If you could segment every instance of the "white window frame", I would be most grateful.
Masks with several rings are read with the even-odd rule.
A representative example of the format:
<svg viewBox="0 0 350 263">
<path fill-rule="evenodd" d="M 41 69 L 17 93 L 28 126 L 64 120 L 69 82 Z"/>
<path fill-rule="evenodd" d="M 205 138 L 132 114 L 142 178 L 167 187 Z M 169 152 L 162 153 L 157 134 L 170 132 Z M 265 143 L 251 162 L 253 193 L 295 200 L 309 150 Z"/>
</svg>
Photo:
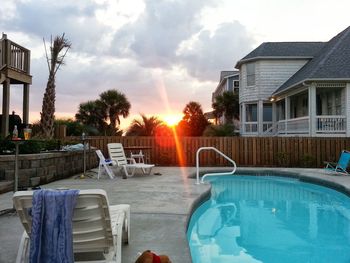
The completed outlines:
<svg viewBox="0 0 350 263">
<path fill-rule="evenodd" d="M 246 81 L 247 87 L 255 86 L 256 84 L 256 80 L 255 63 L 247 63 L 246 66 Z"/>
</svg>

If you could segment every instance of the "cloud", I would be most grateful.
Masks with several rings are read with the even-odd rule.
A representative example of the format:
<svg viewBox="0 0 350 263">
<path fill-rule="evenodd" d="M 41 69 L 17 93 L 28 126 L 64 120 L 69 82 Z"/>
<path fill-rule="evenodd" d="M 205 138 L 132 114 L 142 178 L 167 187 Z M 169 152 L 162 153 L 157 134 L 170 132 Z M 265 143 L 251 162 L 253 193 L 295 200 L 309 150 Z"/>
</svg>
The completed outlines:
<svg viewBox="0 0 350 263">
<path fill-rule="evenodd" d="M 218 27 L 213 33 L 208 30 L 204 30 L 199 33 L 193 41 L 181 50 L 179 56 L 181 61 L 191 76 L 203 81 L 208 80 L 218 80 L 220 71 L 225 70 L 233 70 L 236 62 L 251 50 L 254 40 L 240 23 L 236 22 L 224 23 L 218 26 Z"/>
<path fill-rule="evenodd" d="M 201 102 L 205 110 L 210 106 L 211 93 L 216 87 L 220 71 L 232 69 L 236 61 L 250 48 L 251 39 L 243 26 L 236 22 L 219 25 L 216 29 L 209 31 L 204 28 L 201 13 L 219 4 L 217 0 L 145 0 L 137 11 L 117 9 L 130 2 L 121 0 L 114 6 L 107 1 L 96 2 L 84 0 L 71 1 L 65 0 L 56 1 L 36 0 L 15 1 L 11 0 L 4 0 L 6 9 L 10 15 L 5 18 L 0 16 L 0 27 L 7 31 L 10 39 L 32 50 L 31 73 L 33 77 L 30 93 L 30 108 L 32 121 L 38 118 L 46 85 L 48 74 L 42 39 L 65 32 L 67 37 L 72 43 L 72 49 L 68 52 L 65 65 L 58 71 L 56 81 L 56 115 L 69 114 L 73 117 L 80 103 L 97 99 L 100 93 L 109 89 L 117 89 L 125 94 L 132 104 L 131 115 L 141 113 L 156 115 L 170 110 L 181 112 L 185 105 L 192 100 Z M 13 108 L 17 112 L 21 112 L 21 88 L 12 93 Z"/>
<path fill-rule="evenodd" d="M 133 55 L 143 67 L 169 67 L 177 61 L 176 52 L 181 42 L 189 38 L 201 29 L 200 20 L 200 13 L 205 7 L 213 5 L 214 0 L 194 0 L 188 1 L 184 0 L 170 1 L 146 0 L 144 12 L 139 17 L 136 21 L 125 26 L 115 34 L 112 46 L 115 54 L 128 56 Z"/>
<path fill-rule="evenodd" d="M 78 52 L 102 52 L 100 45 L 105 46 L 104 40 L 103 36 L 108 34 L 110 31 L 109 27 L 99 22 L 95 14 L 99 9 L 105 8 L 103 5 L 90 1 L 79 0 L 75 1 L 56 1 L 36 0 L 34 1 L 26 1 L 20 2 L 15 6 L 9 6 L 8 9 L 12 10 L 11 14 L 15 13 L 15 16 L 10 15 L 11 19 L 10 22 L 5 16 L 0 19 L 0 24 L 5 30 L 26 32 L 26 34 L 34 35 L 40 38 L 44 37 L 48 39 L 51 35 L 59 35 L 65 32 L 67 37 L 73 44 L 73 48 Z"/>
</svg>

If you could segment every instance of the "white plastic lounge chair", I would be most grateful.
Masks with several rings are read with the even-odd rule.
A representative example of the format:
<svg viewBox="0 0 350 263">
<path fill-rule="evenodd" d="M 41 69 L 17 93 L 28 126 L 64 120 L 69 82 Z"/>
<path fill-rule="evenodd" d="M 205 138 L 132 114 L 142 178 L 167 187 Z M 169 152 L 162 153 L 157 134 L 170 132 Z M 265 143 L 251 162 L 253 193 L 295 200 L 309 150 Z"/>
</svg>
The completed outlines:
<svg viewBox="0 0 350 263">
<path fill-rule="evenodd" d="M 96 150 L 96 153 L 99 159 L 99 168 L 97 178 L 99 179 L 103 172 L 104 170 L 112 180 L 113 178 L 114 180 L 115 176 L 113 172 L 110 168 L 109 165 L 112 164 L 112 165 L 116 163 L 111 160 L 106 160 L 101 150 Z"/>
<path fill-rule="evenodd" d="M 141 149 L 138 153 L 132 153 L 131 151 L 130 157 L 134 159 L 135 159 L 136 162 L 141 163 L 145 163 L 144 159 L 144 155 Z"/>
<path fill-rule="evenodd" d="M 337 172 L 347 174 L 349 174 L 348 170 L 347 170 L 350 164 L 350 152 L 345 150 L 344 149 L 341 153 L 341 154 L 337 163 L 328 162 L 324 162 L 326 163 L 326 165 L 325 169 L 331 170 Z"/>
<path fill-rule="evenodd" d="M 126 176 L 133 176 L 136 170 L 137 169 L 141 169 L 144 174 L 146 174 L 150 174 L 152 169 L 154 166 L 154 164 L 150 164 L 138 163 L 132 158 L 126 158 L 125 153 L 123 147 L 121 143 L 108 143 L 107 146 L 109 154 L 111 160 L 116 162 L 117 166 L 123 169 Z M 131 169 L 131 173 L 129 174 L 127 169 Z M 146 173 L 146 169 L 147 170 L 149 171 Z M 129 164 L 128 162 L 129 159 Z"/>
<path fill-rule="evenodd" d="M 104 260 L 86 261 L 91 262 L 110 262 L 121 263 L 121 255 L 122 241 L 127 244 L 130 236 L 130 207 L 128 204 L 114 205 L 109 205 L 107 196 L 105 191 L 100 189 L 93 190 L 80 190 L 73 216 L 73 251 L 75 255 L 84 258 L 84 253 L 89 253 L 89 255 L 93 255 L 97 254 L 104 257 Z M 16 263 L 24 262 L 28 262 L 29 257 L 31 226 L 32 221 L 29 210 L 32 206 L 33 191 L 16 191 L 13 197 L 13 202 L 25 230 L 22 237 L 16 260 Z M 83 260 L 75 262 L 85 262 Z"/>
</svg>

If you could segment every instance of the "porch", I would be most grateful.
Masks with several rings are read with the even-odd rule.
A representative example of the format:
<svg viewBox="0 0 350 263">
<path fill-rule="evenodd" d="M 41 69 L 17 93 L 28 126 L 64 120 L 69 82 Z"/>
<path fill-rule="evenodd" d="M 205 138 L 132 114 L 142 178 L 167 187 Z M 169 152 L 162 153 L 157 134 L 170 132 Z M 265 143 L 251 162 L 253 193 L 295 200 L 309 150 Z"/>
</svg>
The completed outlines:
<svg viewBox="0 0 350 263">
<path fill-rule="evenodd" d="M 284 94 L 280 97 L 276 98 L 271 98 L 271 102 L 263 101 L 247 104 L 242 107 L 245 111 L 241 129 L 243 136 L 320 136 L 341 137 L 350 136 L 350 122 L 349 118 L 350 112 L 350 83 L 313 83 L 309 85 L 305 85 L 292 93 Z"/>
<path fill-rule="evenodd" d="M 342 115 L 337 115 L 333 116 L 327 115 L 321 115 L 323 116 L 318 116 L 313 120 L 314 124 L 309 125 L 311 121 L 309 116 L 296 118 L 285 120 L 280 120 L 274 125 L 271 124 L 270 128 L 264 130 L 264 135 L 269 136 L 273 135 L 278 136 L 299 135 L 304 136 L 308 136 L 310 132 L 310 127 L 313 126 L 315 127 L 315 132 L 314 136 L 322 136 L 326 135 L 330 137 L 337 137 L 346 136 L 346 116 Z"/>
</svg>

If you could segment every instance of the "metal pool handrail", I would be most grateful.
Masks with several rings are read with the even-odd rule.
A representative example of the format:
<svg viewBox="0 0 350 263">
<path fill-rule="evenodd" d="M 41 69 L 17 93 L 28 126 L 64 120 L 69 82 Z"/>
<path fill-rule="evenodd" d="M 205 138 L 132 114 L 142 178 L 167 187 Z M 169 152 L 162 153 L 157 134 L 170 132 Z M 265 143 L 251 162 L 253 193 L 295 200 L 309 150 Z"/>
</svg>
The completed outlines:
<svg viewBox="0 0 350 263">
<path fill-rule="evenodd" d="M 196 184 L 199 184 L 204 182 L 204 178 L 208 176 L 219 175 L 231 175 L 235 173 L 237 167 L 235 162 L 230 158 L 220 151 L 214 147 L 201 147 L 197 150 L 196 155 Z M 199 178 L 199 153 L 203 150 L 213 150 L 219 154 L 227 160 L 233 164 L 234 168 L 232 172 L 220 173 L 208 173 L 204 175 L 203 176 L 200 183 Z"/>
</svg>

